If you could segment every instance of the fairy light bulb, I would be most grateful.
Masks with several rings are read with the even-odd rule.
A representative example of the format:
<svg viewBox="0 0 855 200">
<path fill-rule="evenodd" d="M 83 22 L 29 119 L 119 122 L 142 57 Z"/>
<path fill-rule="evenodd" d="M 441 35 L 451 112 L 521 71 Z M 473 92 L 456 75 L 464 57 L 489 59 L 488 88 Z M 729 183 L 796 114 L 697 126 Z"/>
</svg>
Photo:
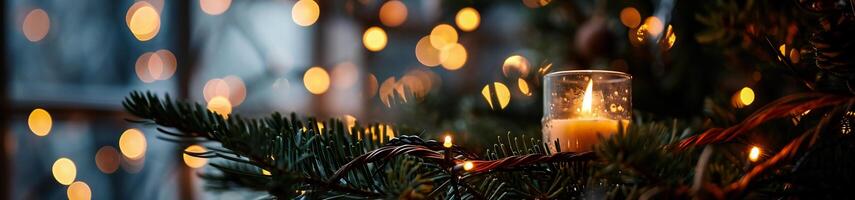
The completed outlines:
<svg viewBox="0 0 855 200">
<path fill-rule="evenodd" d="M 448 136 L 445 136 L 443 146 L 446 148 L 451 148 L 453 146 L 452 141 L 452 137 L 450 135 L 446 135 Z"/>
</svg>

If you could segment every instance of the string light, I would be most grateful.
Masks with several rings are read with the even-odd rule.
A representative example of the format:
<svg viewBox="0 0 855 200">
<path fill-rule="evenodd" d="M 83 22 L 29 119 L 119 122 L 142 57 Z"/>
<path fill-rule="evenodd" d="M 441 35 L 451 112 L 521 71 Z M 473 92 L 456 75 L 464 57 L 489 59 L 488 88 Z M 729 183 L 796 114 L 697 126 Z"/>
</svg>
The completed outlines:
<svg viewBox="0 0 855 200">
<path fill-rule="evenodd" d="M 48 135 L 52 127 L 52 119 L 49 113 L 45 110 L 41 108 L 35 108 L 30 114 L 28 118 L 28 125 L 30 130 L 37 136 L 42 137 Z"/>
<path fill-rule="evenodd" d="M 73 161 L 67 158 L 63 157 L 58 159 L 53 163 L 52 168 L 52 173 L 56 181 L 63 185 L 69 185 L 75 180 L 76 176 L 76 167 Z"/>
<path fill-rule="evenodd" d="M 152 5 L 145 1 L 138 1 L 129 8 L 126 17 L 126 22 L 133 35 L 140 41 L 147 41 L 152 39 L 158 34 L 160 27 L 160 15 Z"/>
<path fill-rule="evenodd" d="M 381 6 L 379 13 L 379 17 L 382 24 L 389 27 L 396 27 L 400 25 L 405 22 L 407 18 L 408 12 L 406 5 L 402 2 L 397 0 L 388 1 Z"/>
<path fill-rule="evenodd" d="M 450 135 L 446 135 L 444 138 L 443 146 L 446 148 L 451 148 L 453 146 L 452 141 L 452 136 Z"/>
<path fill-rule="evenodd" d="M 329 75 L 326 70 L 318 66 L 315 66 L 306 71 L 303 78 L 304 85 L 309 92 L 316 95 L 325 93 L 329 87 L 330 83 L 330 79 Z"/>
<path fill-rule="evenodd" d="M 91 199 L 91 190 L 89 186 L 85 182 L 79 181 L 77 181 L 68 186 L 67 191 L 67 196 L 69 200 L 87 200 Z"/>
<path fill-rule="evenodd" d="M 184 149 L 183 158 L 184 162 L 188 167 L 195 168 L 199 168 L 207 164 L 207 159 L 205 158 L 197 157 L 186 153 L 186 152 L 195 153 L 203 153 L 207 151 L 203 146 L 197 145 L 191 145 Z"/>
<path fill-rule="evenodd" d="M 368 28 L 364 33 L 363 38 L 363 44 L 367 50 L 375 52 L 380 51 L 384 49 L 387 43 L 387 36 L 385 31 L 379 27 L 376 26 Z"/>
<path fill-rule="evenodd" d="M 757 146 L 752 146 L 749 153 L 749 160 L 753 162 L 754 162 L 758 161 L 760 156 L 761 152 L 760 148 Z"/>
<path fill-rule="evenodd" d="M 475 9 L 470 7 L 467 7 L 460 10 L 457 14 L 455 18 L 456 25 L 463 31 L 469 32 L 477 29 L 480 23 L 480 16 L 479 12 Z"/>
<path fill-rule="evenodd" d="M 25 36 L 29 41 L 33 42 L 37 42 L 43 39 L 48 33 L 50 29 L 50 20 L 49 16 L 45 10 L 41 9 L 34 9 L 27 13 L 22 23 L 22 30 Z"/>
<path fill-rule="evenodd" d="M 742 106 L 747 106 L 754 102 L 755 96 L 755 94 L 753 90 L 749 87 L 745 87 L 741 89 L 739 93 L 739 99 Z"/>
<path fill-rule="evenodd" d="M 137 129 L 131 128 L 133 129 L 128 129 L 121 134 L 119 141 L 119 148 L 122 154 L 126 157 L 132 160 L 137 160 L 145 156 L 146 149 L 147 145 L 145 137 L 141 131 Z"/>
<path fill-rule="evenodd" d="M 298 0 L 294 5 L 292 9 L 292 19 L 297 25 L 305 27 L 313 25 L 318 19 L 320 14 L 320 10 L 319 6 L 315 1 L 311 0 Z"/>
<path fill-rule="evenodd" d="M 466 171 L 471 171 L 474 167 L 474 165 L 472 161 L 465 161 L 463 165 L 463 169 Z"/>
<path fill-rule="evenodd" d="M 229 9 L 231 2 L 231 0 L 199 0 L 199 4 L 203 12 L 210 15 L 219 15 L 223 13 Z"/>
</svg>

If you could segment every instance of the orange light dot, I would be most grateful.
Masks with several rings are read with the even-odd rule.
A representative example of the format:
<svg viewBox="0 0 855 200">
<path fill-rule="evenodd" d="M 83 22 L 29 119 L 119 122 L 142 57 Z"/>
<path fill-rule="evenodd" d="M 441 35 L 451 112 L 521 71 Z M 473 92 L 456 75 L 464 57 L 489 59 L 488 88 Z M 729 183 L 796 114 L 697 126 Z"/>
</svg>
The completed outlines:
<svg viewBox="0 0 855 200">
<path fill-rule="evenodd" d="M 527 82 L 523 79 L 522 78 L 518 78 L 518 86 L 519 90 L 523 95 L 530 96 L 532 95 L 529 87 Z"/>
<path fill-rule="evenodd" d="M 128 11 L 126 17 L 126 22 L 133 35 L 140 41 L 147 41 L 152 39 L 158 34 L 160 27 L 160 15 L 152 5 L 145 1 L 138 1 L 132 5 Z"/>
<path fill-rule="evenodd" d="M 35 108 L 30 114 L 28 118 L 28 125 L 30 129 L 35 135 L 40 136 L 44 136 L 48 135 L 52 127 L 52 119 L 49 113 L 45 110 L 40 108 Z"/>
<path fill-rule="evenodd" d="M 146 150 L 147 145 L 146 138 L 140 130 L 131 128 L 133 129 L 128 129 L 121 134 L 119 141 L 119 148 L 122 154 L 126 157 L 132 160 L 136 160 L 144 157 Z"/>
<path fill-rule="evenodd" d="M 366 87 L 365 85 L 366 92 L 366 96 L 367 98 L 371 98 L 378 93 L 379 85 L 378 80 L 374 74 L 369 74 L 369 75 L 366 81 Z"/>
<path fill-rule="evenodd" d="M 440 59 L 440 50 L 432 46 L 431 41 L 429 36 L 425 36 L 418 41 L 415 48 L 415 52 L 417 60 L 422 64 L 429 67 L 433 67 L 437 66 L 441 64 Z"/>
<path fill-rule="evenodd" d="M 470 7 L 467 7 L 460 10 L 455 17 L 455 21 L 458 27 L 463 31 L 469 32 L 477 29 L 480 23 L 480 16 L 479 12 L 475 9 Z"/>
<path fill-rule="evenodd" d="M 433 47 L 437 49 L 442 49 L 449 45 L 456 44 L 458 40 L 458 35 L 455 29 L 451 26 L 447 24 L 440 24 L 433 28 L 430 35 L 430 42 Z"/>
<path fill-rule="evenodd" d="M 232 105 L 230 101 L 226 97 L 220 96 L 216 96 L 211 99 L 211 100 L 207 102 L 207 109 L 220 115 L 224 117 L 224 118 L 228 118 L 228 116 L 232 111 Z"/>
<path fill-rule="evenodd" d="M 294 5 L 292 9 L 292 19 L 297 25 L 307 27 L 305 26 L 310 26 L 314 24 L 318 20 L 320 13 L 319 5 L 315 1 L 311 0 L 298 0 Z"/>
<path fill-rule="evenodd" d="M 211 101 L 215 97 L 219 96 L 228 98 L 230 95 L 230 91 L 231 89 L 228 83 L 224 79 L 216 78 L 208 81 L 203 88 L 203 95 L 206 101 Z"/>
<path fill-rule="evenodd" d="M 370 51 L 376 52 L 384 49 L 387 43 L 387 37 L 386 33 L 382 28 L 374 26 L 369 28 L 364 32 L 363 39 L 363 43 L 366 48 Z"/>
<path fill-rule="evenodd" d="M 162 71 L 159 76 L 156 77 L 157 80 L 166 80 L 172 77 L 174 74 L 176 70 L 177 66 L 177 60 L 174 54 L 170 51 L 165 49 L 162 49 L 157 51 L 153 54 L 157 55 L 162 63 Z"/>
<path fill-rule="evenodd" d="M 32 42 L 36 42 L 42 40 L 48 33 L 50 29 L 50 19 L 48 15 L 44 10 L 40 9 L 34 9 L 29 12 L 25 17 L 22 24 L 22 30 L 25 36 L 28 40 Z"/>
<path fill-rule="evenodd" d="M 749 153 L 749 160 L 753 162 L 754 162 L 758 161 L 760 156 L 761 152 L 760 148 L 756 146 L 752 146 Z"/>
<path fill-rule="evenodd" d="M 450 70 L 455 70 L 459 69 L 463 67 L 467 60 L 467 52 L 464 46 L 460 44 L 456 43 L 454 44 L 448 45 L 441 50 L 440 57 L 441 63 L 444 68 Z"/>
<path fill-rule="evenodd" d="M 391 27 L 395 27 L 400 25 L 405 22 L 407 18 L 408 12 L 406 5 L 402 2 L 397 0 L 388 1 L 382 5 L 379 12 L 379 16 L 381 23 L 387 26 Z"/>
<path fill-rule="evenodd" d="M 199 168 L 207 164 L 207 158 L 196 157 L 186 153 L 183 154 L 183 159 L 186 165 L 192 168 Z M 207 151 L 203 146 L 197 145 L 191 145 L 184 149 L 185 152 L 196 153 L 203 153 Z"/>
<path fill-rule="evenodd" d="M 654 37 L 658 36 L 663 31 L 664 27 L 663 22 L 658 18 L 654 16 L 650 16 L 652 17 L 648 17 L 645 21 L 645 25 L 647 26 L 647 31 Z"/>
<path fill-rule="evenodd" d="M 359 70 L 357 66 L 350 62 L 344 62 L 335 66 L 331 73 L 332 79 L 336 81 L 332 83 L 335 89 L 348 89 L 353 87 L 357 82 L 359 78 Z"/>
<path fill-rule="evenodd" d="M 114 147 L 110 146 L 104 146 L 99 149 L 96 153 L 95 157 L 96 165 L 100 171 L 107 174 L 111 174 L 117 170 L 121 162 L 121 158 L 118 151 Z"/>
<path fill-rule="evenodd" d="M 753 90 L 749 87 L 745 87 L 741 89 L 739 93 L 739 99 L 741 103 L 743 106 L 747 106 L 754 102 L 755 96 L 755 94 Z"/>
<path fill-rule="evenodd" d="M 80 181 L 77 181 L 68 186 L 67 191 L 67 196 L 69 200 L 90 200 L 91 198 L 91 190 L 89 186 L 84 182 Z"/>
<path fill-rule="evenodd" d="M 495 89 L 495 95 L 497 98 L 498 102 L 493 102 L 492 94 L 494 94 L 490 88 L 490 84 L 484 86 L 481 92 L 491 109 L 497 108 L 502 109 L 506 108 L 509 103 L 510 99 L 510 91 L 508 87 L 504 84 L 499 82 L 495 82 L 492 84 Z"/>
<path fill-rule="evenodd" d="M 65 185 L 69 185 L 75 180 L 76 176 L 76 167 L 73 161 L 67 158 L 63 157 L 55 161 L 52 166 L 52 173 L 54 177 L 60 184 Z"/>
<path fill-rule="evenodd" d="M 229 9 L 231 2 L 231 0 L 199 0 L 199 4 L 203 12 L 210 15 L 219 15 L 223 13 Z"/>
<path fill-rule="evenodd" d="M 627 7 L 623 9 L 622 9 L 620 13 L 620 19 L 622 23 L 626 26 L 630 28 L 635 28 L 639 26 L 641 22 L 641 17 L 639 11 L 633 7 Z"/>
<path fill-rule="evenodd" d="M 472 161 L 465 161 L 463 167 L 463 168 L 465 171 L 469 171 L 473 169 L 474 167 L 474 165 Z"/>
<path fill-rule="evenodd" d="M 316 66 L 306 71 L 303 78 L 304 85 L 309 92 L 313 94 L 322 94 L 326 92 L 330 85 L 330 79 L 329 75 L 326 70 L 320 67 Z"/>
<path fill-rule="evenodd" d="M 509 78 L 518 77 L 527 77 L 530 70 L 530 66 L 529 62 L 525 57 L 518 55 L 512 55 L 505 60 L 502 67 L 502 71 L 504 76 Z"/>
</svg>

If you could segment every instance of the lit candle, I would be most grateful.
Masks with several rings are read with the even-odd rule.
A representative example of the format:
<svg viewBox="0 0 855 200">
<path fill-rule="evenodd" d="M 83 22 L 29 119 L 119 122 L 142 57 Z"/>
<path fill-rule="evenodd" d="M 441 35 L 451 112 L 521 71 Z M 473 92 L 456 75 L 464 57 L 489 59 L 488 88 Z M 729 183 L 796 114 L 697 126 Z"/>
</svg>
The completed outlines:
<svg viewBox="0 0 855 200">
<path fill-rule="evenodd" d="M 565 91 L 551 91 L 545 96 L 546 112 L 544 120 L 544 139 L 554 151 L 558 150 L 554 147 L 554 141 L 559 140 L 561 151 L 568 152 L 577 152 L 590 151 L 593 145 L 598 144 L 599 136 L 608 137 L 617 132 L 620 124 L 626 126 L 629 122 L 628 111 L 631 104 L 628 98 L 623 98 L 629 96 L 628 82 L 622 86 L 616 87 L 614 81 L 606 75 L 590 74 L 594 73 L 604 73 L 608 74 L 615 73 L 626 75 L 618 72 L 596 71 L 581 71 L 587 74 L 584 89 L 580 94 L 571 90 Z M 563 90 L 566 86 L 550 84 L 550 80 L 547 80 L 547 90 Z M 595 78 L 605 84 L 613 84 L 606 87 L 600 88 L 595 83 Z M 547 79 L 555 79 L 554 74 L 551 78 L 548 74 Z M 562 77 L 562 80 L 568 80 L 569 77 Z M 578 100 L 581 95 L 581 102 Z"/>
</svg>

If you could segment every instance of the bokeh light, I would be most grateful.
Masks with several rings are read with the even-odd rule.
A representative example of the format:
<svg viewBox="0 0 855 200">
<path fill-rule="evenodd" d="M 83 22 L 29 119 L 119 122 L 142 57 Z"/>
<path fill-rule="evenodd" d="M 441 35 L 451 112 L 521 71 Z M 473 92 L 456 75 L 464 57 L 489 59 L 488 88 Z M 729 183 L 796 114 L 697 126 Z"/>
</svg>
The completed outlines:
<svg viewBox="0 0 855 200">
<path fill-rule="evenodd" d="M 494 90 L 490 89 L 491 84 L 485 85 L 481 92 L 491 109 L 496 109 L 494 108 L 502 109 L 506 108 L 509 103 L 510 99 L 510 91 L 508 87 L 504 84 L 499 82 L 495 82 L 492 84 Z M 493 90 L 495 93 L 496 99 L 499 102 L 493 102 Z"/>
<path fill-rule="evenodd" d="M 639 11 L 633 7 L 627 7 L 623 9 L 622 9 L 620 13 L 620 17 L 621 23 L 629 28 L 635 28 L 639 26 L 641 22 L 641 17 Z"/>
<path fill-rule="evenodd" d="M 292 9 L 292 19 L 297 25 L 307 27 L 305 26 L 310 26 L 314 24 L 318 19 L 320 14 L 320 10 L 319 6 L 316 1 L 310 0 L 298 0 L 294 5 Z"/>
<path fill-rule="evenodd" d="M 374 97 L 373 96 L 377 94 L 379 87 L 379 85 L 378 80 L 374 74 L 369 74 L 366 81 L 366 84 L 365 88 L 366 92 L 366 96 L 365 97 L 369 99 Z"/>
<path fill-rule="evenodd" d="M 741 89 L 739 93 L 739 99 L 741 103 L 743 106 L 747 106 L 751 104 L 755 99 L 755 94 L 753 90 L 749 87 L 745 87 Z"/>
<path fill-rule="evenodd" d="M 162 49 L 157 51 L 151 56 L 153 57 L 156 55 L 159 59 L 162 65 L 162 72 L 156 76 L 152 75 L 152 78 L 159 80 L 166 80 L 170 78 L 174 75 L 177 67 L 177 59 L 174 54 L 170 50 Z"/>
<path fill-rule="evenodd" d="M 379 13 L 379 17 L 382 24 L 389 27 L 396 27 L 400 25 L 406 21 L 408 15 L 408 11 L 406 6 L 403 2 L 396 0 L 390 0 L 383 4 L 380 9 Z"/>
<path fill-rule="evenodd" d="M 121 158 L 118 151 L 114 147 L 110 146 L 104 146 L 99 149 L 96 153 L 95 158 L 97 168 L 102 172 L 108 174 L 114 173 L 118 168 L 121 162 Z"/>
<path fill-rule="evenodd" d="M 531 96 L 532 94 L 531 92 L 528 84 L 527 81 L 522 78 L 518 78 L 518 86 L 519 90 L 523 95 L 527 96 Z"/>
<path fill-rule="evenodd" d="M 119 148 L 122 154 L 127 158 L 132 160 L 136 160 L 141 158 L 145 156 L 147 145 L 146 138 L 140 130 L 132 128 L 133 129 L 128 129 L 121 134 L 119 141 Z"/>
<path fill-rule="evenodd" d="M 49 113 L 45 110 L 41 108 L 35 108 L 30 114 L 28 118 L 28 124 L 29 128 L 35 135 L 40 136 L 44 136 L 48 135 L 52 127 L 52 119 Z"/>
<path fill-rule="evenodd" d="M 472 161 L 465 161 L 463 165 L 463 169 L 466 171 L 469 171 L 473 169 L 474 167 L 474 165 Z"/>
<path fill-rule="evenodd" d="M 231 4 L 231 0 L 199 0 L 199 4 L 203 12 L 210 15 L 219 15 L 223 13 L 228 10 Z"/>
<path fill-rule="evenodd" d="M 527 7 L 532 8 L 536 8 L 548 5 L 551 1 L 552 0 L 522 0 L 522 3 Z"/>
<path fill-rule="evenodd" d="M 467 60 L 467 52 L 464 46 L 458 43 L 453 43 L 455 44 L 448 45 L 443 48 L 440 53 L 440 60 L 443 68 L 450 70 L 455 70 L 459 69 L 463 67 Z"/>
<path fill-rule="evenodd" d="M 676 39 L 676 34 L 674 33 L 673 28 L 670 24 L 669 26 L 668 24 L 665 36 L 663 39 L 663 44 L 666 49 L 669 49 L 674 46 L 675 43 L 677 38 Z"/>
<path fill-rule="evenodd" d="M 455 29 L 451 26 L 447 24 L 440 24 L 433 28 L 430 35 L 430 43 L 434 48 L 442 50 L 448 45 L 456 44 L 458 40 L 458 35 Z"/>
<path fill-rule="evenodd" d="M 246 87 L 242 79 L 234 75 L 230 75 L 223 78 L 222 80 L 226 83 L 228 91 L 227 93 L 228 95 L 223 97 L 227 97 L 232 106 L 232 107 L 236 107 L 240 105 L 245 100 L 247 91 L 246 92 Z"/>
<path fill-rule="evenodd" d="M 512 55 L 505 59 L 502 68 L 502 72 L 505 77 L 512 78 L 523 77 L 527 77 L 530 70 L 530 66 L 529 62 L 525 57 L 518 55 Z"/>
<path fill-rule="evenodd" d="M 63 185 L 69 185 L 75 180 L 77 171 L 75 165 L 73 161 L 67 158 L 63 157 L 58 159 L 53 163 L 52 168 L 52 173 L 56 181 Z"/>
<path fill-rule="evenodd" d="M 754 162 L 758 161 L 760 156 L 761 152 L 760 148 L 757 146 L 752 146 L 749 153 L 749 160 L 753 162 Z"/>
<path fill-rule="evenodd" d="M 29 12 L 25 17 L 22 24 L 22 30 L 24 35 L 28 40 L 32 42 L 36 42 L 42 40 L 48 33 L 50 29 L 50 19 L 46 11 L 39 9 L 34 9 Z"/>
<path fill-rule="evenodd" d="M 224 117 L 224 118 L 228 118 L 229 114 L 231 114 L 232 110 L 232 105 L 230 101 L 226 97 L 220 96 L 216 96 L 211 99 L 211 100 L 207 102 L 207 109 L 220 115 Z"/>
<path fill-rule="evenodd" d="M 329 75 L 326 70 L 318 66 L 314 66 L 316 67 L 312 67 L 306 71 L 303 77 L 303 82 L 305 87 L 310 93 L 315 94 L 322 94 L 327 91 L 330 85 L 330 79 Z"/>
<path fill-rule="evenodd" d="M 651 35 L 649 36 L 655 37 L 662 33 L 664 26 L 663 22 L 658 18 L 654 16 L 652 16 L 647 18 L 642 26 L 646 26 L 646 31 Z"/>
<path fill-rule="evenodd" d="M 358 67 L 354 64 L 350 62 L 344 62 L 336 65 L 331 72 L 332 80 L 336 80 L 332 84 L 335 89 L 344 90 L 352 88 L 357 82 L 359 78 L 359 71 Z"/>
<path fill-rule="evenodd" d="M 216 78 L 210 80 L 206 82 L 205 86 L 203 88 L 203 95 L 206 102 L 211 100 L 215 97 L 223 97 L 228 98 L 230 95 L 230 87 L 228 83 L 224 79 Z"/>
<path fill-rule="evenodd" d="M 415 52 L 417 60 L 422 64 L 429 67 L 433 67 L 437 66 L 441 64 L 440 59 L 440 50 L 432 46 L 431 41 L 429 36 L 425 36 L 418 41 L 415 48 Z"/>
<path fill-rule="evenodd" d="M 364 32 L 363 39 L 363 43 L 366 49 L 376 52 L 384 49 L 388 41 L 386 32 L 380 27 L 375 26 L 369 28 Z"/>
<path fill-rule="evenodd" d="M 90 200 L 92 195 L 92 193 L 90 187 L 85 182 L 79 181 L 77 181 L 68 186 L 67 191 L 67 196 L 69 200 Z"/>
<path fill-rule="evenodd" d="M 152 39 L 158 34 L 161 25 L 160 16 L 154 7 L 149 3 L 145 1 L 138 1 L 129 8 L 126 17 L 126 22 L 133 35 L 140 41 L 147 41 Z"/>
<path fill-rule="evenodd" d="M 186 153 L 184 153 L 183 156 L 184 163 L 189 167 L 194 168 L 198 168 L 203 167 L 206 163 L 207 165 L 207 158 L 196 157 Z M 185 152 L 196 153 L 203 153 L 207 151 L 203 146 L 197 145 L 191 145 L 184 149 Z"/>
<path fill-rule="evenodd" d="M 155 81 L 155 79 L 152 75 L 151 68 L 149 67 L 151 62 L 151 58 L 154 54 L 151 52 L 147 52 L 140 55 L 135 63 L 135 71 L 137 75 L 138 78 L 145 83 L 151 83 Z"/>
<path fill-rule="evenodd" d="M 456 25 L 463 31 L 469 32 L 477 29 L 480 24 L 480 16 L 479 12 L 475 9 L 470 7 L 467 7 L 460 10 L 457 14 L 455 18 Z"/>
<path fill-rule="evenodd" d="M 396 80 L 395 77 L 389 77 L 380 85 L 378 94 L 381 101 L 385 106 L 390 107 L 395 99 L 395 95 L 394 91 L 398 85 Z"/>
</svg>

